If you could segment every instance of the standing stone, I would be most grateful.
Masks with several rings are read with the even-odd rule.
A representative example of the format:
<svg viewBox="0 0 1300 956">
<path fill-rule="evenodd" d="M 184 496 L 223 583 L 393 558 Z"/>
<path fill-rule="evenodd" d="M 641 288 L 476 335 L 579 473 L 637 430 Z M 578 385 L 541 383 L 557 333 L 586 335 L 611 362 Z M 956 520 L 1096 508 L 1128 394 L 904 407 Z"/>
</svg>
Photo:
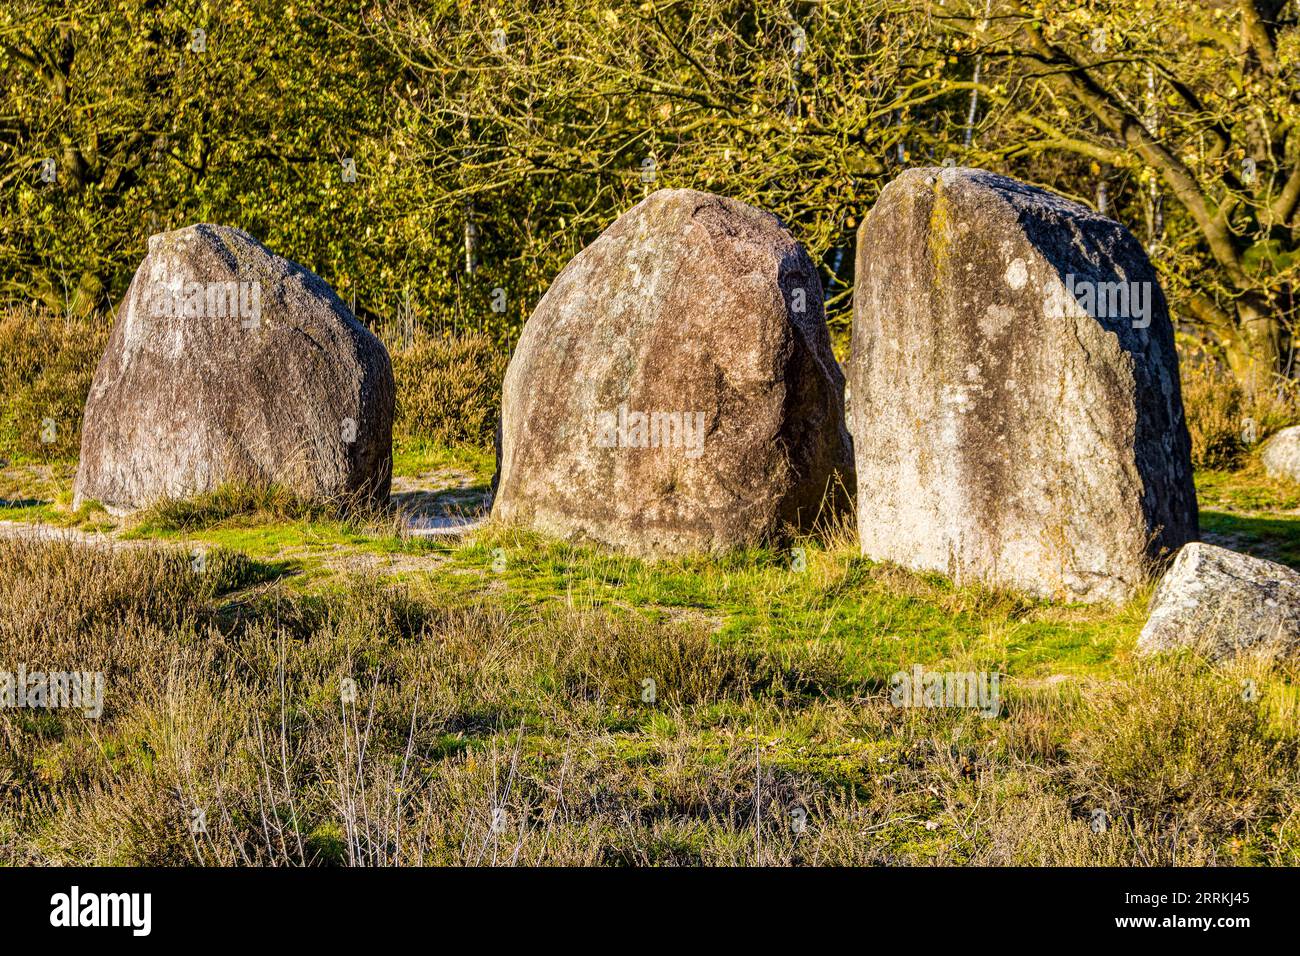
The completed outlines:
<svg viewBox="0 0 1300 956">
<path fill-rule="evenodd" d="M 849 369 L 858 483 L 858 526 L 864 556 L 1053 599 L 1122 602 L 1148 581 L 1157 560 L 1198 536 L 1198 518 L 1173 334 L 1162 293 L 1146 254 L 1125 228 L 1073 202 L 1002 176 L 967 168 L 909 170 L 887 187 L 859 231 L 852 356 Z"/>
<path fill-rule="evenodd" d="M 96 499 L 114 513 L 128 512 L 161 499 L 191 496 L 230 482 L 284 485 L 308 498 L 325 500 L 358 495 L 386 501 L 391 480 L 391 434 L 395 389 L 388 352 L 317 275 L 273 253 L 241 230 L 202 224 L 151 237 L 147 254 L 130 285 L 93 380 L 86 407 L 73 505 Z"/>
<path fill-rule="evenodd" d="M 1150 616 L 1139 637 L 1137 648 L 1141 654 L 1187 647 L 1217 659 L 1231 658 L 1243 652 L 1263 651 L 1283 658 L 1300 656 L 1300 573 L 1277 563 L 1199 542 L 1184 546 L 1153 594 Z"/>
<path fill-rule="evenodd" d="M 819 276 L 808 255 L 776 218 L 739 202 L 691 190 L 661 190 L 628 211 L 563 269 L 528 320 L 508 369 L 504 385 L 494 517 L 567 539 L 596 542 L 646 556 L 696 551 L 711 552 L 760 543 L 789 525 L 807 529 L 817 517 L 844 507 L 843 489 L 852 489 L 851 452 L 844 423 L 843 377 L 830 349 Z"/>
<path fill-rule="evenodd" d="M 1292 426 L 1279 431 L 1265 442 L 1260 454 L 1261 462 L 1269 475 L 1288 479 L 1295 482 L 1300 482 L 1300 426 Z"/>
</svg>

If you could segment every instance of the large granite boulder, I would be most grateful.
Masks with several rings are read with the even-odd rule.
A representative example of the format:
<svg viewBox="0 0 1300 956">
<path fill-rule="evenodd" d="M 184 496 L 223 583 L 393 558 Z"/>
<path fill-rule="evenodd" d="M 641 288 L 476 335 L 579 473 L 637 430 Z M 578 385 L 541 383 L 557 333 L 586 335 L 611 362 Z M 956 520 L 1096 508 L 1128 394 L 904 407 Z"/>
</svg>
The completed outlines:
<svg viewBox="0 0 1300 956">
<path fill-rule="evenodd" d="M 1300 573 L 1280 564 L 1203 543 L 1192 543 L 1183 548 L 1157 587 L 1152 600 L 1150 616 L 1139 637 L 1138 650 L 1143 653 L 1189 647 L 1216 659 L 1232 657 L 1247 651 L 1258 651 L 1281 657 L 1300 656 Z"/>
<path fill-rule="evenodd" d="M 831 352 L 818 273 L 807 254 L 775 217 L 736 201 L 690 190 L 661 190 L 628 211 L 562 269 L 524 328 L 505 377 L 494 516 L 553 536 L 595 542 L 645 556 L 716 551 L 758 543 L 791 526 L 803 528 L 845 504 L 844 490 L 852 488 L 851 453 L 844 421 L 842 374 Z"/>
<path fill-rule="evenodd" d="M 1146 582 L 1160 559 L 1198 536 L 1198 516 L 1171 322 L 1153 270 L 1140 245 L 1125 228 L 1071 201 L 1001 176 L 969 168 L 911 169 L 887 186 L 859 232 L 852 355 L 848 372 L 858 484 L 858 523 L 863 555 L 1053 599 L 1122 602 Z"/>
<path fill-rule="evenodd" d="M 86 407 L 73 506 L 91 498 L 120 514 L 161 499 L 185 497 L 231 482 L 284 485 L 311 499 L 388 498 L 391 475 L 391 434 L 395 389 L 388 352 L 317 275 L 273 253 L 239 229 L 202 224 L 155 236 L 127 292 L 91 387 Z"/>
<path fill-rule="evenodd" d="M 1267 473 L 1275 477 L 1281 477 L 1300 483 L 1300 426 L 1293 426 L 1281 430 L 1267 440 L 1261 450 L 1260 459 Z"/>
</svg>

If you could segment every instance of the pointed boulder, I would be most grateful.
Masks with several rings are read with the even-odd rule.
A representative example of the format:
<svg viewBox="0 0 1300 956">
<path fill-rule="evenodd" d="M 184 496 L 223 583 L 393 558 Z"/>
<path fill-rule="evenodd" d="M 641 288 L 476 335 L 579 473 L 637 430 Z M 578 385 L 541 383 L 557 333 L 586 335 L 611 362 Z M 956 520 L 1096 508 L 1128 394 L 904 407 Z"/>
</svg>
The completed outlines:
<svg viewBox="0 0 1300 956">
<path fill-rule="evenodd" d="M 375 500 L 387 499 L 391 476 L 391 435 L 395 390 L 389 355 L 377 338 L 361 325 L 328 285 L 313 273 L 277 255 L 239 229 L 202 224 L 154 236 L 125 297 L 91 387 L 85 413 L 74 504 L 94 499 L 116 513 L 128 512 L 162 499 L 192 496 L 228 482 L 286 486 L 307 498 L 322 500 L 361 496 Z"/>
</svg>

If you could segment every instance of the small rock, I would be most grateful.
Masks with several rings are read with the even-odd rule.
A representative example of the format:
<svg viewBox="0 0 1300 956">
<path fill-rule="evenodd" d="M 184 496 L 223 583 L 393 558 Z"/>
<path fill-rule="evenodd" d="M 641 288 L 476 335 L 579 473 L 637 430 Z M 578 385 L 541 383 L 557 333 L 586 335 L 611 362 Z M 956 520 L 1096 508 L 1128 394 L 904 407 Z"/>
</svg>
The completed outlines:
<svg viewBox="0 0 1300 956">
<path fill-rule="evenodd" d="M 1270 651 L 1282 657 L 1295 657 L 1300 650 L 1300 573 L 1283 565 L 1204 543 L 1193 543 L 1183 547 L 1153 594 L 1150 616 L 1139 637 L 1138 651 L 1144 654 L 1190 646 L 1215 659 L 1229 658 L 1245 651 Z"/>
<path fill-rule="evenodd" d="M 1300 426 L 1293 426 L 1281 430 L 1266 441 L 1261 451 L 1261 461 L 1270 476 L 1289 479 L 1300 483 Z"/>
</svg>

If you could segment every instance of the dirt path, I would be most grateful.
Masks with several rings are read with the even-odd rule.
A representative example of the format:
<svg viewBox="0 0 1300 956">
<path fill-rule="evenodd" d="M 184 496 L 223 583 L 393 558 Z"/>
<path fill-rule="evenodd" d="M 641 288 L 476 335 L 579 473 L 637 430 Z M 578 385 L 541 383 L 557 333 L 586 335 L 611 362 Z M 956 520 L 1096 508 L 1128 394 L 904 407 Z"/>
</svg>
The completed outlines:
<svg viewBox="0 0 1300 956">
<path fill-rule="evenodd" d="M 462 535 L 480 526 L 486 517 L 489 494 L 473 474 L 457 469 L 448 468 L 429 471 L 416 476 L 402 476 L 392 479 L 392 501 L 407 517 L 407 526 L 413 535 L 424 537 Z"/>
<path fill-rule="evenodd" d="M 55 525 L 31 522 L 0 520 L 0 539 L 15 539 L 64 541 L 122 548 L 152 544 L 148 541 L 122 540 L 114 535 L 98 532 L 87 532 L 73 528 L 66 528 Z"/>
</svg>

